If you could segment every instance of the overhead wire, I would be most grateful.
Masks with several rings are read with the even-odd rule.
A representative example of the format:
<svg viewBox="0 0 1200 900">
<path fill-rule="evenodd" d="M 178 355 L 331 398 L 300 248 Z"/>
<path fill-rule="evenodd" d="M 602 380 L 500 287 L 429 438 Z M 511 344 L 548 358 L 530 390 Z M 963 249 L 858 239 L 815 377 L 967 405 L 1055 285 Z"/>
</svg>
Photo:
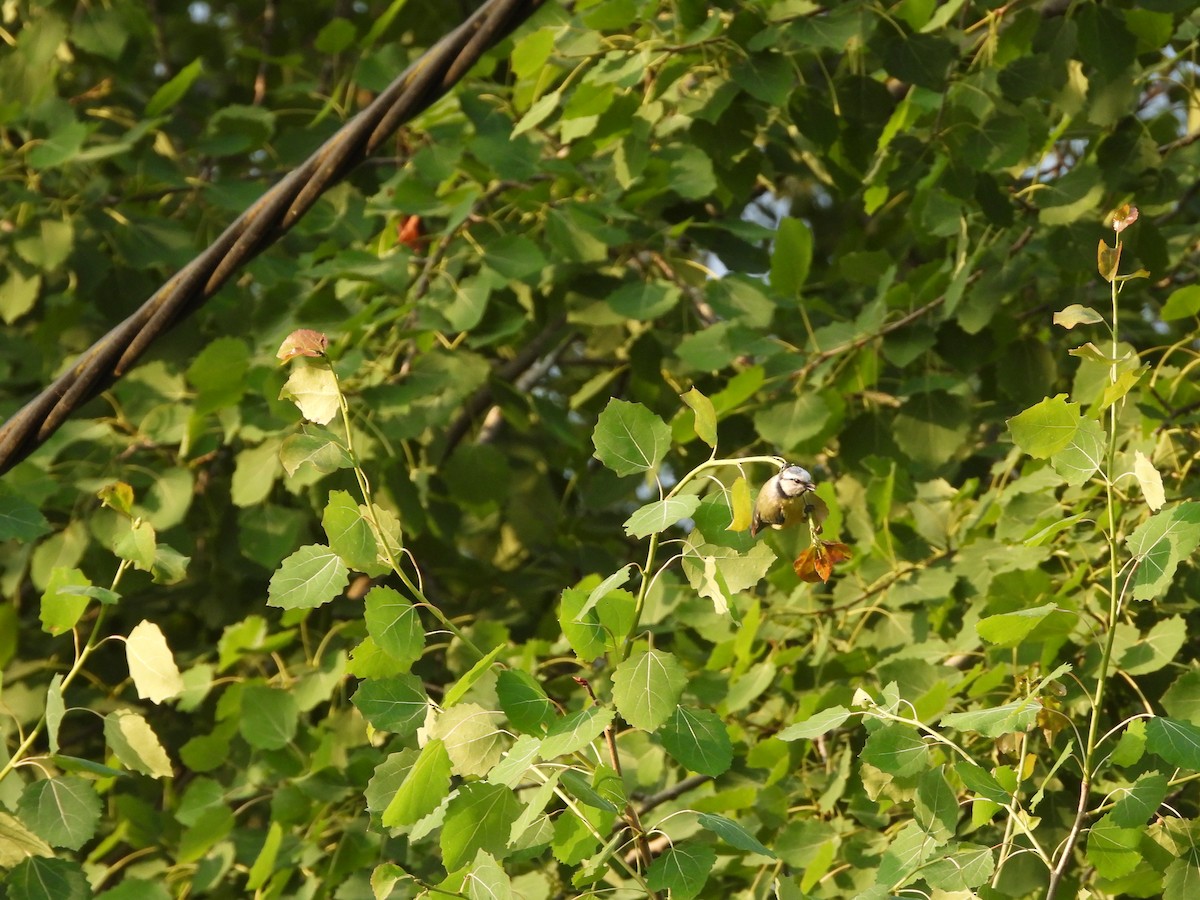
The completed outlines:
<svg viewBox="0 0 1200 900">
<path fill-rule="evenodd" d="M 546 0 L 490 0 L 421 56 L 366 107 L 344 125 L 300 165 L 270 188 L 203 251 L 164 283 L 140 308 L 85 350 L 64 373 L 0 426 L 0 475 L 8 471 L 46 442 L 78 408 L 95 398 L 130 370 L 156 339 L 210 300 L 234 274 L 293 228 L 322 195 L 386 143 L 396 130 L 446 94 L 487 52 L 543 6 Z"/>
</svg>

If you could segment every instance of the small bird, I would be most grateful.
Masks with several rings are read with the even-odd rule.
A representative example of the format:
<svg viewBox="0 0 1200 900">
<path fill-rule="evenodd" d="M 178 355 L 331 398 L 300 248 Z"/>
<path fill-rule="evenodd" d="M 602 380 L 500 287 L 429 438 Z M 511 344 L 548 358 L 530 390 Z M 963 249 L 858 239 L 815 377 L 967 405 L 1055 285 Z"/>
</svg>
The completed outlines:
<svg viewBox="0 0 1200 900">
<path fill-rule="evenodd" d="M 754 507 L 750 529 L 751 535 L 755 536 L 766 525 L 778 530 L 801 521 L 814 509 L 825 506 L 815 495 L 810 499 L 807 495 L 816 490 L 816 486 L 809 472 L 800 466 L 791 465 L 784 468 L 765 483 L 759 493 Z"/>
</svg>

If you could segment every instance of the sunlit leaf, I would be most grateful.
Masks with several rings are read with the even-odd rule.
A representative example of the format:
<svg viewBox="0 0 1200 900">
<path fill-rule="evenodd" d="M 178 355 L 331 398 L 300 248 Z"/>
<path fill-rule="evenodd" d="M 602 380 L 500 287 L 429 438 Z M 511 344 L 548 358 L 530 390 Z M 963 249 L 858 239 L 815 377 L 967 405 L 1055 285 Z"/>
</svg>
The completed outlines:
<svg viewBox="0 0 1200 900">
<path fill-rule="evenodd" d="M 596 448 L 595 456 L 606 466 L 619 475 L 627 475 L 651 470 L 662 461 L 670 446 L 670 429 L 661 419 L 639 404 L 613 399 L 599 416 L 592 440 Z"/>
<path fill-rule="evenodd" d="M 695 433 L 701 440 L 709 446 L 715 448 L 717 444 L 717 418 L 715 409 L 711 400 L 694 387 L 681 394 L 681 398 L 693 412 Z"/>
<path fill-rule="evenodd" d="M 1102 316 L 1092 308 L 1083 306 L 1079 304 L 1071 304 L 1053 315 L 1053 323 L 1067 329 L 1071 329 L 1078 325 L 1101 323 L 1105 321 Z"/>
<path fill-rule="evenodd" d="M 158 703 L 176 696 L 184 690 L 184 682 L 161 628 L 143 619 L 130 633 L 125 642 L 127 660 L 131 677 L 140 697 Z"/>
<path fill-rule="evenodd" d="M 673 654 L 657 650 L 649 650 L 633 654 L 617 666 L 613 676 L 613 699 L 623 718 L 635 727 L 653 732 L 670 717 L 676 708 L 686 681 L 686 674 Z"/>
<path fill-rule="evenodd" d="M 350 571 L 339 557 L 324 545 L 310 545 L 300 549 L 287 558 L 271 578 L 268 593 L 267 604 L 286 609 L 315 608 L 330 601 L 344 589 Z"/>
<path fill-rule="evenodd" d="M 1045 459 L 1067 447 L 1083 423 L 1078 404 L 1068 402 L 1065 395 L 1060 394 L 1053 398 L 1048 398 L 1008 420 L 1008 425 L 1016 444 L 1026 453 L 1038 459 Z"/>
</svg>

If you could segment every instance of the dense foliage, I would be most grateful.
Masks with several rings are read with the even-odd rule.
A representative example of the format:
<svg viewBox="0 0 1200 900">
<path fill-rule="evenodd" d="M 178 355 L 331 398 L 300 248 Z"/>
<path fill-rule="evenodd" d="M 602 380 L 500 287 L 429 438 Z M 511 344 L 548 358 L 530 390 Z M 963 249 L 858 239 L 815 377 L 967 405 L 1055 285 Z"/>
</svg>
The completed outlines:
<svg viewBox="0 0 1200 900">
<path fill-rule="evenodd" d="M 1191 0 L 1105 3 L 584 0 L 546 7 L 377 157 L 324 197 L 302 224 L 0 483 L 0 892 L 10 898 L 308 897 L 1142 897 L 1193 898 L 1200 889 L 1200 581 L 1190 558 L 1200 539 L 1196 369 L 1200 14 Z M 0 318 L 0 413 L 10 415 L 468 11 L 436 0 L 191 2 L 12 0 L 0 6 Z M 747 533 L 753 492 L 777 470 L 777 456 L 809 468 L 829 514 L 822 527 Z"/>
</svg>

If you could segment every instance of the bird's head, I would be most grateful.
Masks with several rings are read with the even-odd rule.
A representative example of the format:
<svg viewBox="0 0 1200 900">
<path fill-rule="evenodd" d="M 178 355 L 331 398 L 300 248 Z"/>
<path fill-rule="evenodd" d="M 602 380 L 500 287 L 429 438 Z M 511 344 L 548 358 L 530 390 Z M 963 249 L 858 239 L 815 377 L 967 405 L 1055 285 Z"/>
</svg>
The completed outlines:
<svg viewBox="0 0 1200 900">
<path fill-rule="evenodd" d="M 790 499 L 795 498 L 806 492 L 815 490 L 816 486 L 809 472 L 801 467 L 793 465 L 787 467 L 780 472 L 778 478 L 779 491 L 785 497 Z"/>
</svg>

